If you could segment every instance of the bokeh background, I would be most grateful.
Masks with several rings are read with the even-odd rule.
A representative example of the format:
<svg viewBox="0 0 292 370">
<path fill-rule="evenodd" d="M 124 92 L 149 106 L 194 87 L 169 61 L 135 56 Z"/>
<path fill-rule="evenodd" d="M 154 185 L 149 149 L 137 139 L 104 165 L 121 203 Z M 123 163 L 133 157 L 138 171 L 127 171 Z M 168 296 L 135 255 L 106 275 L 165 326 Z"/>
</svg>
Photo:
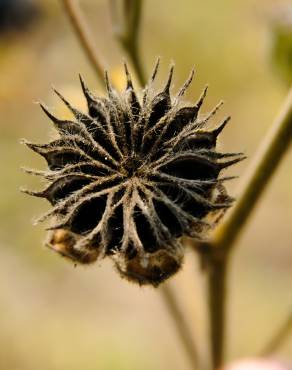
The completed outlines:
<svg viewBox="0 0 292 370">
<path fill-rule="evenodd" d="M 28 25 L 21 22 L 0 30 L 0 283 L 0 370 L 70 370 L 189 369 L 189 365 L 159 291 L 151 288 L 140 288 L 120 279 L 108 261 L 86 268 L 73 266 L 42 246 L 45 237 L 44 224 L 33 228 L 32 219 L 49 208 L 45 201 L 31 198 L 20 193 L 19 186 L 40 189 L 39 180 L 22 173 L 20 166 L 44 168 L 45 163 L 18 141 L 23 137 L 36 142 L 45 142 L 53 135 L 51 125 L 35 102 L 39 100 L 43 101 L 62 117 L 69 114 L 53 94 L 51 89 L 52 83 L 72 102 L 82 109 L 85 105 L 78 81 L 78 73 L 82 74 L 93 90 L 103 93 L 102 88 L 87 61 L 57 0 L 38 0 Z M 205 108 L 206 112 L 222 98 L 227 102 L 215 121 L 230 113 L 233 119 L 222 135 L 220 145 L 223 150 L 244 151 L 248 156 L 247 161 L 228 171 L 241 177 L 228 186 L 234 196 L 245 171 L 252 162 L 258 146 L 278 111 L 287 92 L 288 85 L 273 63 L 271 56 L 273 37 L 270 16 L 282 2 L 263 0 L 181 0 L 145 0 L 140 44 L 145 68 L 149 74 L 157 55 L 162 56 L 162 66 L 157 85 L 159 89 L 172 60 L 176 62 L 175 92 L 194 65 L 198 74 L 187 96 L 188 101 L 195 101 L 206 82 L 211 86 Z M 228 360 L 258 354 L 276 329 L 292 310 L 292 171 L 292 155 L 290 151 L 274 177 L 237 245 L 233 258 L 229 283 L 228 320 Z M 206 317 L 204 277 L 192 252 L 188 250 L 184 267 L 171 281 L 202 354 L 207 354 Z M 98 51 L 105 60 L 112 77 L 119 86 L 123 86 L 122 53 L 113 37 L 107 0 L 80 0 L 81 5 L 92 29 Z M 292 362 L 292 338 L 285 342 L 276 356 Z M 11 1 L 0 0 L 0 8 Z"/>
</svg>

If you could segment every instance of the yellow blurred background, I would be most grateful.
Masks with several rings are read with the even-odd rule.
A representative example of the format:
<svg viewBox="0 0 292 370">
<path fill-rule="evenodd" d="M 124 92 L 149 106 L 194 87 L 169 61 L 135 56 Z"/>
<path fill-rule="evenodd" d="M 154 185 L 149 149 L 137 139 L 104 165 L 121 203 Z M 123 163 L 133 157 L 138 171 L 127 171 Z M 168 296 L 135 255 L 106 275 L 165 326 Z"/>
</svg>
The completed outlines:
<svg viewBox="0 0 292 370">
<path fill-rule="evenodd" d="M 25 31 L 0 35 L 0 188 L 0 370 L 126 370 L 133 369 L 162 370 L 189 369 L 189 364 L 158 289 L 138 287 L 120 279 L 108 261 L 87 268 L 74 266 L 42 247 L 45 236 L 44 225 L 32 227 L 32 219 L 49 208 L 45 201 L 31 198 L 20 193 L 20 186 L 37 189 L 41 187 L 39 180 L 22 173 L 19 167 L 44 168 L 46 163 L 18 142 L 24 137 L 34 142 L 46 142 L 53 134 L 51 125 L 35 102 L 41 100 L 61 116 L 68 114 L 51 91 L 52 84 L 77 106 L 83 108 L 84 104 L 78 80 L 80 72 L 93 90 L 102 92 L 102 88 L 86 59 L 57 0 L 39 0 L 40 16 L 33 26 Z M 176 66 L 174 92 L 185 80 L 194 65 L 196 70 L 196 78 L 187 95 L 188 101 L 195 101 L 206 82 L 211 86 L 205 106 L 206 113 L 222 98 L 226 103 L 214 122 L 231 113 L 233 119 L 222 135 L 220 145 L 226 151 L 244 151 L 249 159 L 229 172 L 241 176 L 230 185 L 230 194 L 235 195 L 244 171 L 252 162 L 257 148 L 278 111 L 287 92 L 287 87 L 274 71 L 269 58 L 270 38 L 266 13 L 281 1 L 253 0 L 182 0 L 145 0 L 140 46 L 145 68 L 149 74 L 156 57 L 161 56 L 162 62 L 157 89 L 166 76 L 170 62 L 174 59 Z M 273 179 L 237 245 L 233 258 L 229 284 L 227 356 L 229 360 L 258 354 L 276 329 L 292 310 L 292 155 L 290 151 Z M 188 250 L 184 267 L 171 281 L 202 354 L 207 354 L 206 317 L 204 277 L 193 254 Z M 123 84 L 121 49 L 113 39 L 107 0 L 81 0 L 80 2 L 92 30 L 98 51 L 106 61 L 110 74 L 119 85 Z M 292 361 L 292 337 L 281 348 L 277 357 Z"/>
</svg>

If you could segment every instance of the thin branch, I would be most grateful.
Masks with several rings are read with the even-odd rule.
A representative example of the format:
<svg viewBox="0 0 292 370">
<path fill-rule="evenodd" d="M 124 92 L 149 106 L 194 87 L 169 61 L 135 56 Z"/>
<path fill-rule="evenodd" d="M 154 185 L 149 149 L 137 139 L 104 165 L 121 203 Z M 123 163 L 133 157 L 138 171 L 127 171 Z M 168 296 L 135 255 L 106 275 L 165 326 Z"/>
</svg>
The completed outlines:
<svg viewBox="0 0 292 370">
<path fill-rule="evenodd" d="M 122 4 L 123 6 L 121 10 L 118 6 L 121 3 L 117 0 L 110 0 L 110 9 L 112 18 L 113 28 L 114 34 L 117 40 L 128 55 L 132 63 L 137 75 L 138 79 L 142 86 L 145 86 L 146 80 L 140 53 L 139 52 L 139 39 L 140 29 L 142 10 L 143 0 L 123 0 Z"/>
<path fill-rule="evenodd" d="M 288 149 L 292 141 L 292 89 L 291 89 L 278 116 L 261 145 L 243 183 L 241 194 L 234 207 L 229 214 L 227 219 L 215 232 L 213 243 L 216 247 L 229 251 L 240 234 L 248 219 L 263 193 L 271 178 L 275 172 Z"/>
<path fill-rule="evenodd" d="M 292 140 L 292 88 L 279 114 L 259 149 L 254 161 L 248 172 L 239 198 L 234 208 L 230 211 L 229 216 L 225 222 L 216 230 L 213 240 L 209 248 L 214 251 L 210 262 L 209 285 L 209 299 L 211 326 L 210 330 L 211 340 L 211 350 L 214 369 L 222 365 L 223 358 L 225 331 L 225 317 L 227 266 L 232 248 L 239 235 L 263 193 L 272 176 L 275 172 L 288 149 Z"/>
<path fill-rule="evenodd" d="M 225 329 L 226 307 L 226 281 L 227 259 L 220 260 L 217 260 L 210 264 L 209 269 L 208 280 L 209 294 L 208 296 L 209 300 L 208 305 L 209 309 L 210 329 L 211 361 L 212 369 L 217 369 L 223 364 L 224 354 Z"/>
<path fill-rule="evenodd" d="M 276 352 L 285 341 L 288 337 L 288 336 L 292 334 L 292 311 L 289 316 L 285 321 L 280 328 L 268 343 L 260 355 L 261 356 L 267 356 L 272 354 Z"/>
<path fill-rule="evenodd" d="M 185 350 L 188 358 L 189 358 L 192 369 L 197 370 L 199 369 L 198 365 L 199 361 L 199 357 L 196 348 L 191 332 L 177 303 L 174 293 L 169 285 L 164 285 L 161 290 L 165 302 L 170 313 L 176 324 L 176 328 L 180 336 Z"/>
<path fill-rule="evenodd" d="M 78 4 L 76 0 L 60 0 L 63 4 L 65 12 L 67 15 L 72 25 L 78 39 L 89 60 L 99 79 L 104 84 L 104 64 L 101 59 L 101 56 L 97 53 L 95 45 L 90 31 L 86 21 Z"/>
</svg>

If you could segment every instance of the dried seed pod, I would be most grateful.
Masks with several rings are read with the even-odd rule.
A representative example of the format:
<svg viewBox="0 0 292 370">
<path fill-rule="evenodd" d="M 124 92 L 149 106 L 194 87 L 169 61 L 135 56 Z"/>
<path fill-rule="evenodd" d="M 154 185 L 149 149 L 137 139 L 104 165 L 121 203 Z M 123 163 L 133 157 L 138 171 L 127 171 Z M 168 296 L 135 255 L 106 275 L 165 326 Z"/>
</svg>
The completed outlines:
<svg viewBox="0 0 292 370">
<path fill-rule="evenodd" d="M 46 198 L 52 205 L 52 209 L 39 220 L 52 219 L 51 229 L 55 232 L 48 244 L 55 250 L 76 262 L 87 263 L 108 256 L 113 259 L 121 275 L 140 284 L 151 284 L 156 286 L 177 271 L 182 263 L 184 251 L 179 238 L 184 235 L 198 238 L 205 237 L 206 229 L 211 226 L 206 219 L 208 215 L 222 211 L 230 206 L 232 199 L 226 194 L 223 184 L 228 178 L 220 177 L 221 171 L 244 158 L 240 153 L 221 154 L 216 151 L 216 139 L 230 118 L 225 119 L 217 128 L 208 131 L 205 126 L 221 104 L 203 118 L 198 115 L 206 93 L 206 88 L 196 104 L 192 106 L 183 106 L 181 100 L 193 77 L 192 73 L 175 98 L 171 98 L 170 89 L 173 71 L 172 66 L 166 85 L 160 93 L 154 93 L 152 87 L 158 68 L 158 62 L 140 101 L 135 91 L 126 64 L 125 69 L 127 81 L 125 92 L 118 93 L 113 89 L 106 74 L 107 97 L 94 97 L 81 78 L 82 89 L 88 104 L 88 114 L 82 113 L 70 105 L 60 93 L 56 92 L 76 118 L 71 121 L 58 119 L 43 106 L 44 111 L 52 121 L 60 135 L 58 139 L 42 145 L 25 142 L 33 150 L 45 158 L 49 167 L 48 171 L 28 171 L 46 178 L 49 186 L 39 192 L 25 191 L 34 196 Z"/>
</svg>

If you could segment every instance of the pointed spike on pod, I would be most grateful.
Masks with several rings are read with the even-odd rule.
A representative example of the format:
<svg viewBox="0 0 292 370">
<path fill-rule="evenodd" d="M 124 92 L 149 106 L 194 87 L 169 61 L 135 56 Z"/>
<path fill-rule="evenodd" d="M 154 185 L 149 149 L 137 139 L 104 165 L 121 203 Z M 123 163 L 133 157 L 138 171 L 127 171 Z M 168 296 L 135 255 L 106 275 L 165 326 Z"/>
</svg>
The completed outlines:
<svg viewBox="0 0 292 370">
<path fill-rule="evenodd" d="M 169 95 L 170 91 L 170 88 L 173 76 L 174 68 L 174 64 L 172 64 L 170 68 L 170 69 L 167 81 L 165 86 L 163 92 L 164 93 L 168 95 Z"/>
<path fill-rule="evenodd" d="M 68 108 L 74 113 L 76 112 L 76 110 L 68 101 L 60 92 L 53 87 L 53 90 L 57 96 L 61 99 Z"/>
<path fill-rule="evenodd" d="M 219 159 L 234 157 L 242 156 L 245 154 L 242 152 L 226 153 L 224 153 L 216 152 L 216 157 Z"/>
<path fill-rule="evenodd" d="M 105 83 L 107 92 L 110 98 L 113 94 L 113 88 L 110 82 L 109 77 L 108 71 L 105 70 L 104 74 L 105 76 Z"/>
<path fill-rule="evenodd" d="M 97 100 L 92 92 L 91 92 L 86 84 L 83 79 L 81 75 L 79 74 L 80 81 L 83 93 L 85 97 L 87 102 L 88 112 L 90 116 L 94 116 L 96 118 L 97 116 L 101 119 L 102 114 L 101 113 L 97 107 Z M 83 115 L 83 116 L 86 120 L 88 118 Z M 80 113 L 79 116 L 80 118 Z"/>
<path fill-rule="evenodd" d="M 126 86 L 126 90 L 131 89 L 133 90 L 133 85 L 130 73 L 126 62 L 124 62 L 124 66 L 127 82 Z"/>
<path fill-rule="evenodd" d="M 232 116 L 227 116 L 229 117 L 226 117 L 223 121 L 218 127 L 211 131 L 211 134 L 215 137 L 217 138 L 219 135 L 223 130 L 229 121 L 230 121 L 231 117 Z"/>
<path fill-rule="evenodd" d="M 30 174 L 34 172 L 35 170 L 28 168 L 27 168 L 23 166 L 21 166 L 20 169 L 22 172 Z"/>
<path fill-rule="evenodd" d="M 207 123 L 210 119 L 211 118 L 215 115 L 222 106 L 224 103 L 224 102 L 222 99 L 207 115 L 206 117 L 202 119 L 203 124 L 204 123 Z"/>
<path fill-rule="evenodd" d="M 41 223 L 47 220 L 51 217 L 56 214 L 56 212 L 54 208 L 52 209 L 51 209 L 47 212 L 36 218 L 35 221 L 37 223 Z"/>
<path fill-rule="evenodd" d="M 150 87 L 154 82 L 155 79 L 158 72 L 159 67 L 160 63 L 160 57 L 158 57 L 155 64 L 152 74 L 148 82 L 145 87 L 143 96 L 142 100 L 144 105 L 146 102 Z"/>
<path fill-rule="evenodd" d="M 178 97 L 179 97 L 183 96 L 190 85 L 191 84 L 194 77 L 195 71 L 194 67 L 191 71 L 191 72 L 188 78 L 185 82 L 181 88 L 178 93 Z"/>
<path fill-rule="evenodd" d="M 32 219 L 32 224 L 33 226 L 37 226 L 39 224 L 38 219 Z"/>
<path fill-rule="evenodd" d="M 42 223 L 46 221 L 55 214 L 53 210 L 54 209 L 52 209 L 47 212 L 34 219 L 34 225 L 36 225 Z"/>
<path fill-rule="evenodd" d="M 79 78 L 83 93 L 86 98 L 88 102 L 94 102 L 93 97 L 92 99 L 92 95 L 89 89 L 82 76 L 80 75 L 82 74 L 79 74 Z"/>
<path fill-rule="evenodd" d="M 80 111 L 72 106 L 63 96 L 61 93 L 60 93 L 55 89 L 53 89 L 54 91 L 57 95 L 64 103 L 77 119 L 83 120 L 87 121 L 89 117 L 85 114 Z M 59 123 L 62 123 L 62 120 L 59 120 Z"/>
<path fill-rule="evenodd" d="M 41 108 L 48 118 L 52 121 L 55 126 L 55 127 L 58 131 L 62 130 L 61 131 L 69 127 L 67 126 L 75 123 L 70 121 L 60 119 L 53 115 L 47 108 L 44 104 L 40 103 L 39 103 Z M 77 111 L 73 114 L 80 115 L 80 113 L 76 110 L 74 111 Z"/>
<path fill-rule="evenodd" d="M 150 81 L 153 83 L 157 75 L 159 69 L 160 61 L 160 57 L 158 57 L 155 64 L 154 69 L 151 76 Z"/>
<path fill-rule="evenodd" d="M 78 77 L 79 75 L 79 79 L 82 89 L 85 95 L 88 91 L 89 93 L 89 90 L 81 74 L 79 72 Z"/>
<path fill-rule="evenodd" d="M 47 116 L 53 123 L 57 124 L 61 122 L 61 120 L 59 119 L 51 113 L 48 109 L 43 103 L 39 103 L 40 106 L 43 111 Z"/>
<path fill-rule="evenodd" d="M 201 95 L 195 105 L 195 107 L 198 111 L 200 109 L 206 97 L 208 89 L 209 89 L 209 85 L 206 85 L 202 93 L 201 94 Z"/>
<path fill-rule="evenodd" d="M 28 189 L 21 187 L 20 186 L 19 190 L 21 193 L 28 194 L 30 195 L 30 191 Z"/>
<path fill-rule="evenodd" d="M 32 150 L 41 155 L 45 157 L 48 152 L 48 151 L 50 148 L 50 143 L 48 144 L 40 145 L 36 144 L 32 144 L 29 146 Z"/>
<path fill-rule="evenodd" d="M 27 145 L 29 142 L 24 138 L 23 138 L 19 140 L 20 144 L 25 145 Z"/>
<path fill-rule="evenodd" d="M 34 151 L 39 154 L 40 153 L 42 152 L 42 146 L 37 144 L 32 143 L 24 139 L 23 140 L 22 138 L 21 143 L 25 145 Z"/>
<path fill-rule="evenodd" d="M 242 156 L 242 157 L 237 158 L 233 160 L 228 161 L 220 163 L 218 163 L 218 165 L 220 169 L 221 170 L 231 166 L 242 161 L 242 160 L 246 159 L 246 156 Z"/>
<path fill-rule="evenodd" d="M 20 192 L 24 193 L 25 194 L 31 195 L 32 196 L 44 198 L 45 196 L 45 192 L 43 191 L 32 191 L 24 188 L 20 188 Z"/>
<path fill-rule="evenodd" d="M 45 171 L 31 169 L 31 168 L 22 167 L 19 169 L 25 173 L 37 176 L 41 176 L 45 177 L 47 174 L 47 172 Z"/>
</svg>

